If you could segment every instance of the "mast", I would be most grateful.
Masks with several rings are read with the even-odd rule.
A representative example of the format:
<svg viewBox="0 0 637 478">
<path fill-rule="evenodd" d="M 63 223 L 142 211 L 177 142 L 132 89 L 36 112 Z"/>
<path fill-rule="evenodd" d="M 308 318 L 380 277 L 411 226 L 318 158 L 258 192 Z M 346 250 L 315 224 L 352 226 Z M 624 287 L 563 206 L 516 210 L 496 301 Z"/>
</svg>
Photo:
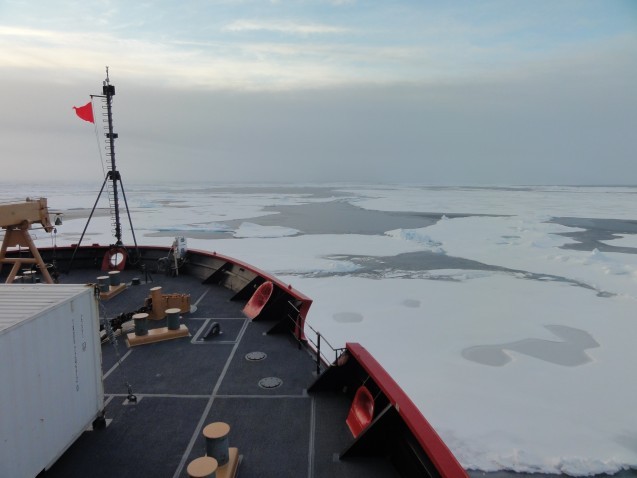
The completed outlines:
<svg viewBox="0 0 637 478">
<path fill-rule="evenodd" d="M 120 174 L 116 167 L 116 160 L 115 155 L 114 140 L 118 138 L 118 134 L 113 132 L 112 102 L 112 98 L 115 94 L 115 86 L 110 84 L 108 69 L 108 65 L 106 68 L 106 78 L 103 83 L 103 94 L 105 98 L 107 112 L 108 132 L 105 134 L 108 140 L 108 148 L 111 161 L 111 167 L 107 177 L 111 180 L 113 195 L 113 205 L 115 220 L 115 230 L 116 246 L 122 246 L 122 237 L 119 207 L 118 185 L 117 183 L 120 179 Z"/>
<path fill-rule="evenodd" d="M 109 192 L 109 203 L 112 215 L 111 219 L 116 241 L 105 255 L 102 264 L 102 270 L 123 270 L 129 254 L 122 241 L 122 231 L 119 207 L 119 193 L 120 187 L 125 206 L 136 253 L 135 261 L 139 260 L 139 252 L 131 217 L 120 173 L 117 169 L 115 155 L 114 140 L 118 138 L 118 134 L 113 131 L 112 98 L 115 94 L 115 87 L 110 82 L 107 65 L 106 70 L 106 78 L 103 82 L 103 95 L 91 95 L 91 97 L 102 97 L 105 105 L 108 132 L 105 133 L 107 154 L 110 158 L 110 167 L 105 177 L 101 188 L 77 245 L 69 262 L 69 272 L 76 254 L 79 249 L 89 224 L 94 213 L 102 193 L 109 180 L 112 186 Z"/>
</svg>

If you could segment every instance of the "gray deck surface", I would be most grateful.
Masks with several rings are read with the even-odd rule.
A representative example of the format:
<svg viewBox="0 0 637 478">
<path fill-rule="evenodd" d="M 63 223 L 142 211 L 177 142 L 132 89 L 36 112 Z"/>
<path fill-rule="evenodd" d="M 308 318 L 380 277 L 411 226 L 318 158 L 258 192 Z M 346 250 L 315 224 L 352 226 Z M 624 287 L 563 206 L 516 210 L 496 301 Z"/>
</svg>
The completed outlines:
<svg viewBox="0 0 637 478">
<path fill-rule="evenodd" d="M 345 422 L 350 402 L 341 394 L 307 394 L 307 388 L 315 379 L 315 363 L 307 351 L 299 348 L 291 335 L 265 333 L 272 324 L 250 321 L 243 317 L 240 303 L 230 301 L 233 292 L 214 286 L 204 285 L 190 277 L 173 278 L 153 275 L 154 282 L 129 287 L 121 294 L 103 303 L 101 315 L 111 318 L 123 312 L 132 312 L 141 306 L 151 287 L 162 285 L 162 293 L 189 293 L 196 310 L 182 317 L 192 336 L 129 348 L 120 336 L 117 348 L 110 344 L 102 345 L 107 429 L 85 431 L 44 476 L 55 477 L 186 477 L 186 465 L 195 458 L 205 454 L 205 442 L 201 432 L 204 426 L 214 421 L 224 421 L 231 426 L 229 445 L 238 448 L 240 457 L 238 477 L 310 477 L 321 478 L 398 476 L 388 461 L 383 458 L 338 460 L 338 455 L 352 439 Z M 198 331 L 211 319 L 220 324 L 223 333 L 206 342 L 196 341 Z M 275 389 L 263 389 L 258 382 L 265 377 L 278 377 L 283 383 Z M 74 271 L 69 278 L 62 277 L 61 282 L 96 280 L 82 271 Z M 246 354 L 256 351 L 266 353 L 266 359 L 256 362 L 246 360 Z M 139 401 L 133 406 L 126 401 L 128 382 Z M 122 280 L 129 283 L 134 273 L 122 272 Z M 159 321 L 153 326 L 164 326 L 166 321 Z"/>
</svg>

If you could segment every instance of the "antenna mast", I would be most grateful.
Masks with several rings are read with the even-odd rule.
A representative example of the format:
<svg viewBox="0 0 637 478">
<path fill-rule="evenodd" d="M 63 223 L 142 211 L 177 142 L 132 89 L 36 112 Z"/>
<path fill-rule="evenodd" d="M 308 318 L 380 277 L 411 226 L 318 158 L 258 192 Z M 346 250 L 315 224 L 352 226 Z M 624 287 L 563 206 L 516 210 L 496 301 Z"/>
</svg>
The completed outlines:
<svg viewBox="0 0 637 478">
<path fill-rule="evenodd" d="M 121 180 L 120 174 L 116 167 L 114 140 L 118 138 L 118 134 L 113 132 L 112 102 L 112 98 L 115 94 L 115 86 L 110 84 L 108 66 L 106 66 L 106 78 L 103 83 L 103 94 L 106 100 L 107 117 L 108 125 L 108 133 L 105 134 L 108 139 L 108 147 L 109 151 L 107 154 L 111 160 L 111 167 L 107 177 L 111 180 L 113 195 L 113 205 L 115 220 L 115 230 L 116 246 L 122 246 L 122 236 L 119 209 L 119 205 L 118 186 L 117 181 Z"/>
<path fill-rule="evenodd" d="M 125 204 L 136 253 L 136 260 L 140 258 L 133 226 L 120 173 L 116 166 L 114 140 L 118 138 L 118 134 L 113 132 L 112 98 L 115 94 L 115 86 L 110 84 L 108 65 L 106 67 L 106 78 L 103 82 L 102 95 L 91 95 L 91 97 L 100 97 L 104 99 L 108 131 L 105 135 L 107 139 L 107 155 L 111 158 L 110 169 L 107 173 L 88 220 L 69 263 L 69 270 L 78 251 L 105 186 L 110 179 L 112 187 L 112 200 L 111 207 L 114 218 L 114 232 L 116 243 L 111 245 L 102 262 L 102 270 L 122 270 L 125 266 L 126 260 L 129 254 L 122 242 L 122 230 L 120 218 L 118 184 Z"/>
</svg>

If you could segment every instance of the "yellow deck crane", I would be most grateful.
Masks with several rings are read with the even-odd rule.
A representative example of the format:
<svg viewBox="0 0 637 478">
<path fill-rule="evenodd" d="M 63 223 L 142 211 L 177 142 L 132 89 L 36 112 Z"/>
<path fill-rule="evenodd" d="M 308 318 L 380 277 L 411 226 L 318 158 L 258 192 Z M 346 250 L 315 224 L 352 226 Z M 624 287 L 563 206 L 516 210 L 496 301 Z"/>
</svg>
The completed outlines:
<svg viewBox="0 0 637 478">
<path fill-rule="evenodd" d="M 0 226 L 5 230 L 5 234 L 0 251 L 0 268 L 4 264 L 14 264 L 5 283 L 12 283 L 20 270 L 23 264 L 36 264 L 45 282 L 52 285 L 53 281 L 42 258 L 29 233 L 32 223 L 39 223 L 48 233 L 53 230 L 49 215 L 46 198 L 32 199 L 27 198 L 24 202 L 5 204 L 0 204 Z M 31 253 L 33 257 L 6 257 L 7 248 L 16 246 L 27 247 Z"/>
</svg>

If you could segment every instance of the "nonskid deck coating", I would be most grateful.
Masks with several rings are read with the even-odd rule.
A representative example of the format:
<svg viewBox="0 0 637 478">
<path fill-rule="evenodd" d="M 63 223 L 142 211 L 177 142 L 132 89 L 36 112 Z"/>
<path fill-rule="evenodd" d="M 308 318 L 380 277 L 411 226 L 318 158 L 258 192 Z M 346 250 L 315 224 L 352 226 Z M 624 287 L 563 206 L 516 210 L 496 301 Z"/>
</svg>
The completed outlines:
<svg viewBox="0 0 637 478">
<path fill-rule="evenodd" d="M 190 277 L 171 278 L 164 276 L 153 276 L 153 283 L 129 286 L 124 293 L 102 304 L 101 312 L 108 318 L 140 308 L 151 287 L 160 285 L 166 293 L 194 291 L 190 301 L 197 306 L 195 312 L 183 315 L 182 323 L 188 326 L 192 336 L 128 349 L 121 335 L 116 346 L 103 344 L 103 369 L 105 374 L 106 430 L 86 430 L 47 473 L 46 477 L 186 477 L 185 467 L 193 459 L 205 453 L 205 442 L 201 432 L 205 425 L 214 421 L 224 421 L 231 425 L 230 446 L 239 448 L 240 462 L 238 477 L 301 477 L 316 478 L 360 476 L 399 476 L 384 457 L 370 461 L 353 459 L 339 460 L 338 456 L 352 439 L 345 423 L 349 402 L 343 394 L 308 394 L 307 389 L 316 377 L 314 360 L 305 349 L 300 349 L 292 336 L 266 333 L 271 324 L 246 319 L 241 313 L 241 304 L 230 301 L 231 292 L 215 286 L 205 286 Z M 206 342 L 196 341 L 199 329 L 212 320 L 220 324 L 223 333 Z M 260 379 L 278 377 L 282 383 L 278 388 L 268 389 L 259 385 Z M 265 353 L 265 359 L 258 361 L 247 360 L 246 355 L 254 351 Z M 127 399 L 129 384 L 138 401 L 132 405 Z M 78 281 L 86 274 L 82 271 L 72 273 L 72 281 Z M 130 284 L 133 273 L 123 271 L 122 280 Z M 164 320 L 153 322 L 151 326 L 165 326 Z"/>
</svg>

